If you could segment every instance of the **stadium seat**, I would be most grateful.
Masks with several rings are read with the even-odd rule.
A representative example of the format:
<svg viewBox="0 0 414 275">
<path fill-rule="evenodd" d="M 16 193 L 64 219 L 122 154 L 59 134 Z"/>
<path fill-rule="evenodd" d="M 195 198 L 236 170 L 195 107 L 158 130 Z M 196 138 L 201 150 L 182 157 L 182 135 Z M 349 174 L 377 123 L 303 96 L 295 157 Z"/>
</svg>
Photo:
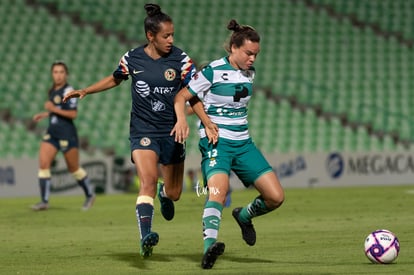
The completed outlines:
<svg viewBox="0 0 414 275">
<path fill-rule="evenodd" d="M 253 2 L 245 0 L 216 1 L 160 0 L 159 4 L 174 19 L 176 31 L 175 43 L 191 55 L 198 65 L 225 55 L 223 46 L 231 33 L 225 29 L 229 19 L 235 17 L 240 23 L 254 26 L 262 34 L 261 51 L 255 64 L 257 72 L 255 83 L 258 90 L 265 88 L 282 97 L 295 97 L 299 104 L 322 107 L 323 111 L 347 116 L 349 121 L 373 125 L 374 130 L 398 132 L 402 138 L 411 139 L 414 134 L 414 113 L 412 91 L 414 87 L 414 55 L 412 49 L 403 45 L 394 37 L 385 38 L 377 35 L 370 27 L 356 28 L 349 16 L 353 14 L 367 24 L 376 24 L 384 31 L 400 31 L 405 39 L 413 39 L 414 26 L 410 20 L 414 12 L 414 1 L 396 0 L 373 1 L 367 0 L 311 0 L 316 4 L 331 8 L 343 18 L 335 19 L 322 9 L 318 11 L 307 6 L 306 1 L 265 1 Z M 108 0 L 73 1 L 59 0 L 39 0 L 36 8 L 27 5 L 25 0 L 5 0 L 0 3 L 0 22 L 3 26 L 0 41 L 0 56 L 6 64 L 13 64 L 13 73 L 5 65 L 1 70 L 1 108 L 11 108 L 13 116 L 19 119 L 26 119 L 42 109 L 51 82 L 49 73 L 50 63 L 61 58 L 68 63 L 71 72 L 70 83 L 76 88 L 84 87 L 111 73 L 115 68 L 119 59 L 131 46 L 122 44 L 115 35 L 103 36 L 97 33 L 91 24 L 100 23 L 107 31 L 122 33 L 139 45 L 145 41 L 142 24 L 145 15 L 143 9 L 134 13 L 129 12 L 146 1 L 125 0 L 121 4 Z M 368 135 L 363 128 L 355 131 L 345 128 L 336 119 L 328 121 L 318 117 L 311 109 L 301 113 L 285 99 L 277 103 L 267 99 L 261 91 L 255 93 L 249 107 L 249 121 L 251 134 L 259 147 L 270 152 L 349 150 L 400 150 L 388 136 L 382 140 Z M 128 154 L 128 144 L 118 142 L 127 138 L 130 103 L 129 84 L 125 83 L 115 91 L 100 94 L 80 102 L 78 119 L 79 133 L 90 138 L 90 143 L 98 147 L 114 146 L 118 154 Z M 195 130 L 187 141 L 189 153 L 198 153 L 198 135 Z M 50 14 L 43 4 L 54 3 L 63 15 L 56 17 Z M 71 18 L 72 14 L 78 14 L 85 24 L 76 26 Z M 26 145 L 25 149 L 36 154 L 37 138 L 33 138 L 34 146 Z M 114 129 L 105 141 L 101 138 L 107 128 Z M 116 124 L 103 115 L 111 112 Z M 22 74 L 28 68 L 32 74 Z M 195 125 L 197 120 L 193 117 L 190 122 Z"/>
</svg>

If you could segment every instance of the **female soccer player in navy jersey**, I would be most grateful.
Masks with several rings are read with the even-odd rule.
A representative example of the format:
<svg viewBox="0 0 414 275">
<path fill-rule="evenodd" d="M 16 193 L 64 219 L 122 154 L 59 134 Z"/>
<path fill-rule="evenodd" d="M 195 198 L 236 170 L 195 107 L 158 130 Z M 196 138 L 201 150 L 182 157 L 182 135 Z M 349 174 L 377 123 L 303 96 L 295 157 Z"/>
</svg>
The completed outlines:
<svg viewBox="0 0 414 275">
<path fill-rule="evenodd" d="M 39 155 L 39 170 L 38 175 L 41 194 L 41 202 L 32 206 L 32 210 L 46 210 L 49 206 L 48 202 L 51 182 L 51 176 L 50 167 L 58 151 L 62 151 L 69 171 L 72 174 L 84 191 L 86 199 L 83 205 L 83 210 L 88 210 L 93 204 L 95 196 L 90 187 L 86 171 L 79 165 L 78 137 L 76 128 L 73 122 L 77 115 L 77 99 L 75 98 L 65 102 L 61 99 L 74 89 L 67 83 L 68 70 L 67 65 L 63 62 L 59 61 L 52 64 L 51 70 L 53 81 L 53 85 L 49 91 L 48 96 L 49 98 L 43 106 L 47 111 L 34 115 L 33 120 L 37 122 L 47 117 L 49 118 L 49 126 L 40 146 Z"/>
<path fill-rule="evenodd" d="M 251 220 L 255 217 L 268 213 L 279 207 L 284 202 L 284 192 L 278 178 L 265 158 L 252 141 L 248 131 L 247 112 L 247 105 L 253 93 L 252 85 L 255 74 L 253 64 L 260 50 L 260 36 L 252 27 L 239 25 L 235 20 L 231 20 L 228 25 L 228 29 L 233 31 L 227 50 L 229 55 L 212 62 L 193 77 L 188 86 L 182 89 L 175 98 L 175 108 L 177 116 L 177 123 L 173 130 L 179 143 L 188 136 L 188 126 L 185 116 L 185 102 L 194 99 L 203 94 L 203 104 L 193 102 L 193 110 L 199 116 L 201 123 L 199 131 L 200 135 L 199 147 L 202 155 L 202 168 L 204 180 L 208 187 L 209 193 L 208 200 L 205 205 L 202 219 L 203 223 L 204 253 L 201 265 L 204 269 L 212 268 L 218 256 L 224 253 L 225 244 L 217 241 L 223 207 L 227 192 L 230 188 L 229 176 L 232 169 L 246 187 L 254 186 L 260 194 L 245 207 L 236 207 L 232 213 L 241 230 L 243 238 L 248 245 L 254 245 L 256 241 L 256 233 Z"/>
<path fill-rule="evenodd" d="M 131 158 L 134 163 L 141 182 L 141 186 L 136 203 L 136 213 L 140 234 L 140 253 L 144 258 L 152 255 L 153 246 L 158 243 L 159 237 L 156 232 L 151 231 L 154 208 L 154 199 L 157 194 L 161 204 L 161 212 L 166 220 L 171 220 L 174 215 L 174 206 L 173 202 L 179 199 L 182 191 L 185 153 L 185 144 L 177 142 L 171 132 L 176 120 L 174 108 L 174 98 L 177 92 L 188 83 L 195 71 L 195 66 L 187 54 L 173 45 L 174 27 L 171 17 L 161 11 L 160 6 L 153 4 L 145 4 L 147 15 L 143 23 L 148 43 L 132 50 L 123 55 L 116 70 L 109 76 L 82 90 L 74 91 L 66 96 L 64 100 L 74 97 L 82 98 L 89 94 L 100 92 L 114 87 L 130 77 L 132 78 L 131 86 L 132 106 L 130 126 L 130 136 Z M 164 184 L 158 185 L 157 191 L 158 169 L 158 163 L 162 173 Z"/>
</svg>

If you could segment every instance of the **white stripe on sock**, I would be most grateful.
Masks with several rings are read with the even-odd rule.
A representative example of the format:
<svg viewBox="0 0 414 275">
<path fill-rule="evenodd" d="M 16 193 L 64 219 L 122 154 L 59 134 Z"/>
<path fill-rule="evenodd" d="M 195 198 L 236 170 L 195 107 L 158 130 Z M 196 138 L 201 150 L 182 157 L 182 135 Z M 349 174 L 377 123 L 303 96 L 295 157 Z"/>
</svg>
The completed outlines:
<svg viewBox="0 0 414 275">
<path fill-rule="evenodd" d="M 204 232 L 204 238 L 203 238 L 204 240 L 208 238 L 212 238 L 217 239 L 218 235 L 218 230 L 214 229 L 205 229 Z"/>
<path fill-rule="evenodd" d="M 221 213 L 218 209 L 214 208 L 205 208 L 203 214 L 203 219 L 210 216 L 215 216 L 221 220 Z"/>
</svg>

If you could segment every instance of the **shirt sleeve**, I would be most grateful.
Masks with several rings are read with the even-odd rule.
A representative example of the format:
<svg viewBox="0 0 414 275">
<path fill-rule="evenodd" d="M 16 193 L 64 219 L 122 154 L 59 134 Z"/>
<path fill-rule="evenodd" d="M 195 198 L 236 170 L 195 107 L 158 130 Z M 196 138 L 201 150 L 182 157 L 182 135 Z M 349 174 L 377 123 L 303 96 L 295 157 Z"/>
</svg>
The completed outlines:
<svg viewBox="0 0 414 275">
<path fill-rule="evenodd" d="M 62 109 L 67 110 L 77 110 L 78 98 L 72 98 L 67 101 L 67 102 L 62 104 Z M 74 88 L 70 86 L 69 86 L 67 87 L 66 87 L 63 93 L 63 97 L 64 96 L 70 92 L 74 90 Z"/>
<path fill-rule="evenodd" d="M 194 75 L 189 83 L 189 90 L 194 96 L 197 95 L 202 99 L 203 98 L 199 95 L 205 95 L 205 93 L 209 90 L 212 85 L 213 73 L 211 66 L 206 66 L 199 72 L 198 72 Z"/>
<path fill-rule="evenodd" d="M 183 83 L 184 86 L 187 86 L 190 81 L 192 76 L 196 73 L 196 69 L 194 63 L 190 57 L 184 52 L 181 54 L 185 56 L 184 57 L 181 62 L 182 63 L 181 72 L 181 79 Z"/>
<path fill-rule="evenodd" d="M 129 77 L 129 69 L 128 65 L 129 51 L 128 52 L 124 54 L 120 60 L 117 68 L 113 73 L 114 78 L 119 79 L 127 80 Z"/>
</svg>

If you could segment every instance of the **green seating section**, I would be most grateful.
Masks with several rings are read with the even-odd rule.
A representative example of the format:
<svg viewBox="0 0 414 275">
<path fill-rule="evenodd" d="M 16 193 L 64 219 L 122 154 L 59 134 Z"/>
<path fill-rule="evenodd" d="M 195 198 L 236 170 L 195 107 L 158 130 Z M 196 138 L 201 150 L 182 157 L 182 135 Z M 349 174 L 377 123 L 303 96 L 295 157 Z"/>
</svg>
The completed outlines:
<svg viewBox="0 0 414 275">
<path fill-rule="evenodd" d="M 69 83 L 78 88 L 88 85 L 104 76 L 111 74 L 116 67 L 120 56 L 130 48 L 120 44 L 114 36 L 104 37 L 97 35 L 92 27 L 81 28 L 73 25 L 69 16 L 62 16 L 58 19 L 52 16 L 45 8 L 39 7 L 35 9 L 26 5 L 24 0 L 5 0 L 0 2 L 0 18 L 2 26 L 2 31 L 0 47 L 0 58 L 5 62 L 0 71 L 0 109 L 10 108 L 13 116 L 18 119 L 30 119 L 34 114 L 43 110 L 43 105 L 47 98 L 47 92 L 51 85 L 50 66 L 55 60 L 63 60 L 68 64 L 70 72 Z M 100 94 L 90 98 L 85 98 L 79 106 L 80 111 L 76 121 L 80 136 L 88 136 L 90 143 L 100 147 L 116 146 L 122 153 L 128 150 L 128 126 L 129 114 L 126 110 L 130 109 L 128 83 L 110 92 Z M 26 153 L 32 156 L 37 155 L 37 149 Z M 14 149 L 5 143 L 0 146 L 13 150 Z M 22 152 L 14 150 L 15 155 L 20 156 Z M 24 140 L 25 134 L 21 138 L 13 140 Z M 42 121 L 41 126 L 47 125 Z M 36 147 L 40 138 L 38 137 Z"/>
<path fill-rule="evenodd" d="M 293 109 L 287 100 L 283 100 L 278 104 L 266 99 L 263 93 L 258 92 L 252 101 L 249 110 L 250 121 L 252 121 L 250 128 L 253 137 L 259 147 L 267 152 L 272 152 L 276 150 L 279 152 L 326 152 L 332 150 L 347 151 L 352 152 L 356 151 L 383 150 L 392 150 L 403 149 L 399 146 L 396 146 L 391 138 L 387 137 L 382 141 L 375 137 L 369 135 L 367 131 L 364 127 L 360 127 L 354 132 L 351 128 L 342 126 L 340 121 L 337 117 L 330 120 L 317 117 L 314 111 L 310 109 L 304 111 L 303 113 L 297 109 Z"/>
<path fill-rule="evenodd" d="M 257 74 L 256 83 L 258 90 L 249 107 L 251 132 L 257 144 L 267 152 L 279 152 L 345 150 L 393 150 L 398 148 L 388 136 L 382 141 L 370 136 L 362 127 L 355 132 L 342 126 L 336 118 L 330 121 L 318 118 L 312 110 L 301 113 L 283 99 L 279 105 L 265 98 L 260 88 L 270 88 L 274 94 L 296 97 L 299 103 L 320 105 L 323 111 L 346 115 L 350 120 L 372 124 L 375 129 L 389 131 L 396 130 L 403 138 L 410 139 L 414 136 L 413 109 L 414 71 L 414 49 L 403 46 L 394 38 L 386 39 L 377 35 L 370 28 L 360 29 L 352 25 L 349 19 L 335 20 L 322 10 L 318 12 L 307 7 L 304 1 L 261 1 L 231 0 L 223 1 L 161 0 L 157 2 L 175 21 L 175 44 L 188 52 L 199 65 L 225 55 L 223 44 L 231 33 L 225 29 L 229 19 L 234 17 L 241 23 L 254 26 L 262 35 L 261 52 L 256 63 Z M 51 63 L 56 60 L 65 60 L 70 67 L 70 83 L 76 88 L 85 87 L 115 70 L 119 57 L 131 47 L 121 43 L 114 34 L 106 36 L 98 35 L 90 24 L 99 22 L 107 30 L 124 34 L 138 45 L 145 42 L 143 27 L 144 12 L 143 7 L 147 0 L 124 0 L 120 2 L 107 0 L 38 0 L 36 9 L 27 5 L 25 0 L 2 0 L 0 4 L 0 21 L 2 32 L 0 39 L 0 58 L 8 65 L 0 67 L 0 108 L 11 108 L 14 117 L 26 119 L 42 109 L 51 81 L 49 71 Z M 91 145 L 99 147 L 114 147 L 118 155 L 129 155 L 128 131 L 130 102 L 129 83 L 125 83 L 113 90 L 85 98 L 79 105 L 78 126 L 80 136 L 88 137 Z M 314 0 L 316 4 L 327 5 L 344 14 L 354 14 L 369 23 L 377 23 L 386 31 L 400 31 L 408 40 L 414 36 L 413 13 L 414 0 L 379 1 L 361 0 Z M 189 153 L 197 153 L 196 117 L 189 117 L 193 131 L 188 141 Z M 51 15 L 43 4 L 54 3 L 62 14 L 58 19 Z M 13 139 L 18 140 L 31 135 L 10 128 L 2 128 L 0 138 L 11 138 L 3 132 L 10 131 L 24 135 Z M 33 135 L 36 146 L 25 145 L 26 154 L 34 156 L 37 152 L 38 140 Z M 0 155 L 11 153 L 20 156 L 22 152 L 1 145 Z M 76 13 L 86 24 L 82 27 L 74 24 L 70 19 Z"/>
<path fill-rule="evenodd" d="M 346 0 L 312 0 L 313 3 L 332 6 L 335 11 L 344 14 L 353 15 L 362 20 L 370 24 L 374 24 L 378 26 L 386 32 L 401 33 L 405 38 L 412 39 L 414 38 L 412 18 L 414 7 L 414 1 L 398 0 L 383 0 L 379 1 L 365 0 L 352 1 Z"/>
<path fill-rule="evenodd" d="M 274 93 L 296 96 L 300 102 L 316 104 L 320 104 L 325 111 L 329 112 L 346 114 L 350 120 L 373 124 L 375 130 L 398 131 L 402 138 L 411 140 L 414 135 L 413 110 L 410 106 L 414 103 L 414 98 L 408 94 L 414 87 L 412 76 L 414 72 L 414 56 L 413 49 L 400 44 L 395 38 L 386 39 L 378 35 L 368 27 L 360 29 L 352 25 L 349 18 L 344 17 L 339 21 L 332 18 L 323 9 L 317 13 L 311 10 L 304 5 L 297 4 L 296 15 L 304 19 L 294 20 L 283 28 L 288 35 L 283 35 L 287 40 L 279 44 L 274 62 L 281 76 L 270 84 Z M 395 19 L 391 26 L 385 24 L 383 19 L 377 23 L 386 31 L 394 31 L 397 25 L 402 30 L 409 27 L 409 31 L 405 31 L 407 38 L 414 39 L 414 26 L 411 21 L 414 9 L 406 7 L 414 5 L 414 1 L 335 1 L 323 0 L 317 2 L 327 5 L 331 4 L 339 12 L 350 14 L 357 12 L 359 20 L 365 20 L 364 13 L 371 14 L 377 9 L 382 12 L 384 18 L 393 18 L 410 12 L 412 16 Z M 378 17 L 367 15 L 366 19 L 368 23 L 375 23 Z M 378 4 L 376 9 L 374 3 Z"/>
<path fill-rule="evenodd" d="M 0 154 L 1 158 L 14 157 L 14 156 L 23 157 L 34 157 L 38 151 L 40 142 L 39 138 L 35 135 L 27 131 L 26 127 L 20 122 L 17 122 L 12 125 L 7 124 L 2 122 L 0 125 Z"/>
</svg>

